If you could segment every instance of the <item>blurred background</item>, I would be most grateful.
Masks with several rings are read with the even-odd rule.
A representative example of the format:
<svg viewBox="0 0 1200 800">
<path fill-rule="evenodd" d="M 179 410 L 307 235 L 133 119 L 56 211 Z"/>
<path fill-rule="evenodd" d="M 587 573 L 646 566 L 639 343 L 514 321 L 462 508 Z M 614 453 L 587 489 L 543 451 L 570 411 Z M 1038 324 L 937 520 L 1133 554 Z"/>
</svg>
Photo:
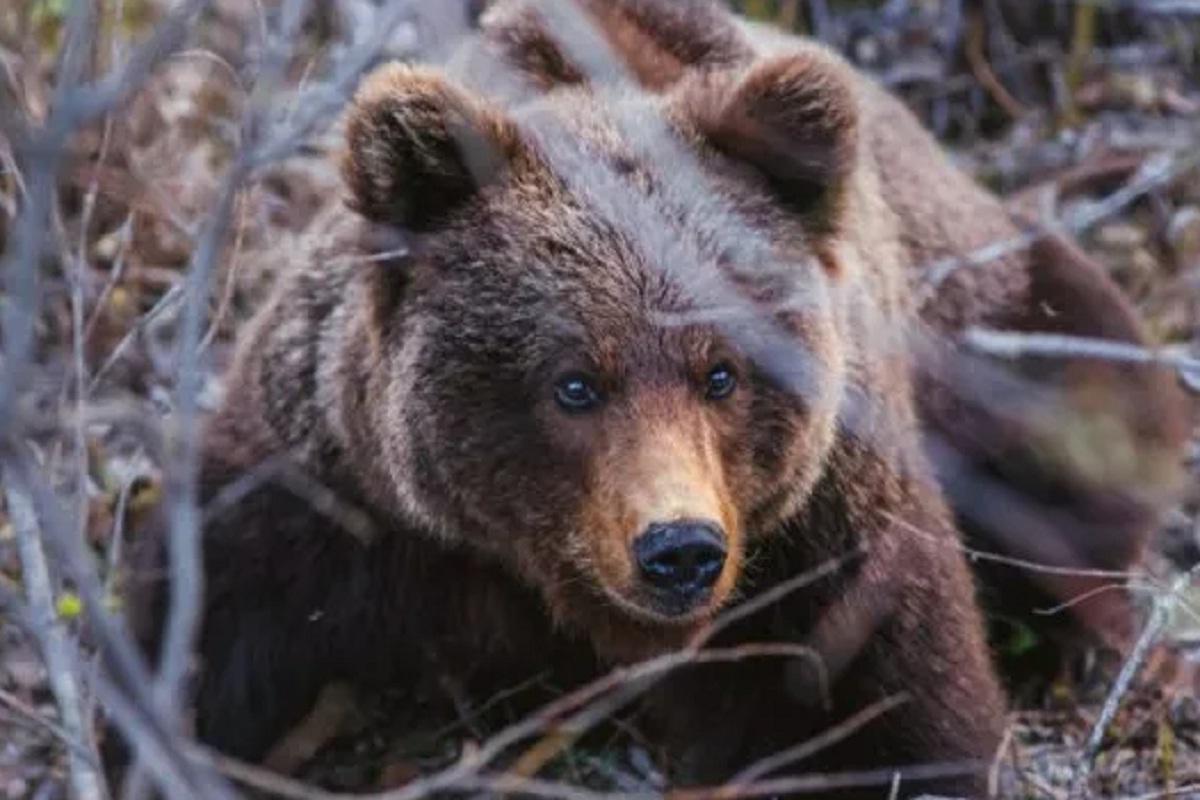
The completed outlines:
<svg viewBox="0 0 1200 800">
<path fill-rule="evenodd" d="M 234 336 L 279 274 L 341 199 L 335 164 L 340 111 L 361 73 L 387 58 L 437 58 L 470 30 L 485 2 L 355 0 L 168 2 L 164 0 L 4 0 L 0 5 L 0 249 L 4 271 L 5 371 L 0 373 L 0 426 L 18 426 L 50 494 L 61 499 L 63 543 L 77 539 L 109 607 L 121 607 L 116 571 L 127 531 L 163 491 L 162 420 L 176 413 L 177 352 L 189 275 L 204 277 L 195 386 L 199 412 L 215 407 Z M 730 6 L 750 17 L 825 41 L 906 100 L 967 171 L 1029 213 L 1065 224 L 1134 299 L 1154 336 L 1170 353 L 1200 358 L 1200 0 L 887 0 L 731 0 Z M 299 733 L 296 749 L 279 767 L 324 785 L 354 790 L 392 788 L 453 758 L 483 734 L 474 721 L 419 733 L 387 700 L 351 703 L 338 695 L 327 720 Z M 42 637 L 0 606 L 0 800 L 66 796 L 71 758 Z M 1200 702 L 1148 669 L 1106 735 L 1092 790 L 1100 796 L 1176 797 L 1200 779 Z M 999 796 L 1066 798 L 1072 769 L 1109 684 L 1075 673 L 1020 698 Z M 607 790 L 654 790 L 661 782 L 635 737 L 619 730 L 592 750 L 574 753 L 558 769 L 579 783 Z M 1154 542 L 1144 600 L 1200 561 L 1196 481 Z M 0 587 L 12 598 L 29 591 L 29 554 L 21 549 L 21 499 L 8 492 L 0 503 Z M 81 588 L 50 551 L 48 610 L 68 645 L 88 653 Z M 1183 593 L 1161 636 L 1189 664 L 1200 658 L 1200 588 Z M 1018 651 L 1039 646 L 1033 633 L 1017 631 L 1004 646 Z M 19 214 L 37 209 L 39 224 L 23 227 Z M 1184 371 L 1181 380 L 1200 391 L 1200 374 Z M 94 706 L 85 682 L 84 715 Z M 77 423 L 85 405 L 93 422 Z"/>
</svg>

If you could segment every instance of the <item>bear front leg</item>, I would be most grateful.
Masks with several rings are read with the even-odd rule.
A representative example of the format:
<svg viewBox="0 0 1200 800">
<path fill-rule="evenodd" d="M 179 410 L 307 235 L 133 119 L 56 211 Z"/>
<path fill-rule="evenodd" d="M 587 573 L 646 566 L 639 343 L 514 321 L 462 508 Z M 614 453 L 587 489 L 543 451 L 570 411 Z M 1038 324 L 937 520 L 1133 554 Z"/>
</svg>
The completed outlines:
<svg viewBox="0 0 1200 800">
<path fill-rule="evenodd" d="M 305 622 L 291 609 L 285 609 L 276 604 L 255 608 L 234 603 L 209 617 L 199 652 L 199 673 L 195 698 L 196 738 L 227 754 L 251 762 L 261 761 L 275 744 L 311 709 L 322 687 L 335 678 L 329 664 L 327 638 L 315 630 L 306 630 Z"/>
<path fill-rule="evenodd" d="M 372 584 L 367 573 L 367 547 L 292 492 L 265 485 L 207 523 L 204 533 L 204 612 L 196 656 L 193 705 L 197 738 L 227 754 L 248 761 L 260 761 L 280 738 L 309 711 L 323 686 L 337 677 L 353 659 L 350 649 L 371 638 L 364 629 L 371 615 L 356 612 L 371 605 Z M 164 540 L 165 524 L 156 524 L 143 539 L 132 570 L 129 602 L 131 624 L 148 659 L 157 658 L 168 609 L 169 582 Z"/>
<path fill-rule="evenodd" d="M 879 598 L 849 598 L 821 622 L 814 644 L 825 656 L 831 684 L 831 723 L 837 725 L 853 718 L 871 720 L 828 750 L 829 764 L 839 770 L 863 769 L 866 765 L 895 767 L 901 775 L 901 797 L 925 793 L 955 796 L 978 796 L 984 787 L 987 771 L 1001 741 L 1005 719 L 1005 704 L 990 660 L 968 570 L 956 550 L 937 551 L 924 551 L 924 571 L 899 570 L 903 580 L 891 594 L 891 604 Z"/>
<path fill-rule="evenodd" d="M 661 728 L 674 777 L 692 786 L 719 786 L 731 781 L 797 779 L 811 783 L 795 796 L 877 797 L 887 790 L 894 770 L 901 773 L 901 797 L 927 793 L 973 796 L 979 792 L 1003 732 L 1004 703 L 986 651 L 967 567 L 954 547 L 942 552 L 926 543 L 912 542 L 917 553 L 904 558 L 901 547 L 886 558 L 869 559 L 841 588 L 825 593 L 822 601 L 799 595 L 775 609 L 769 609 L 719 647 L 737 647 L 739 643 L 783 640 L 808 647 L 813 657 L 744 659 L 734 663 L 687 668 L 671 679 L 653 696 L 651 707 Z"/>
</svg>

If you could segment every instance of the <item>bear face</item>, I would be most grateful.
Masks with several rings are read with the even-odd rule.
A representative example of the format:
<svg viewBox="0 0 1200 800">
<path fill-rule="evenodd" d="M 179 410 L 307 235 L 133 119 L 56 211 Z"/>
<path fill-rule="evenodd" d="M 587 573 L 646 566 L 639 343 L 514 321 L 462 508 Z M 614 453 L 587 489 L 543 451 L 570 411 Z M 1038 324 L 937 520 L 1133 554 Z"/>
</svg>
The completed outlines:
<svg viewBox="0 0 1200 800">
<path fill-rule="evenodd" d="M 849 347 L 845 330 L 846 266 L 838 251 L 838 229 L 857 144 L 852 95 L 810 58 L 781 58 L 738 73 L 699 75 L 660 97 L 565 90 L 504 113 L 430 72 L 397 66 L 376 73 L 360 91 L 349 121 L 345 173 L 353 208 L 375 224 L 412 233 L 406 263 L 386 265 L 370 274 L 370 339 L 384 392 L 362 405 L 372 412 L 344 423 L 389 466 L 390 489 L 421 527 L 490 554 L 542 593 L 557 623 L 589 634 L 602 654 L 622 659 L 676 646 L 710 618 L 736 591 L 749 541 L 768 535 L 800 507 L 821 474 L 844 398 Z"/>
</svg>

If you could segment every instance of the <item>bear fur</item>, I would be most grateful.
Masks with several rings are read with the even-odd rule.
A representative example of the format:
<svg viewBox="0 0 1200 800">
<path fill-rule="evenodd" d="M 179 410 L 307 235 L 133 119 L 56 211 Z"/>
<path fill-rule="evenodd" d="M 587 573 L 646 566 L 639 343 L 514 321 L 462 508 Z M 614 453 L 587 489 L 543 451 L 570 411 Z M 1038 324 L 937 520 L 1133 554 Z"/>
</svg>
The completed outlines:
<svg viewBox="0 0 1200 800">
<path fill-rule="evenodd" d="M 1027 542 L 970 515 L 981 484 L 1050 504 L 1051 563 L 1124 568 L 1135 558 L 1165 485 L 1179 450 L 1182 418 L 1172 381 L 1151 367 L 1020 362 L 1015 370 L 946 345 L 973 325 L 1142 340 L 1128 303 L 1070 244 L 1051 236 L 928 285 L 929 268 L 1026 230 L 996 199 L 956 171 L 904 106 L 821 46 L 747 26 L 709 3 L 655 0 L 567 3 L 501 2 L 485 14 L 482 32 L 447 69 L 386 65 L 364 82 L 347 117 L 346 204 L 244 332 L 222 407 L 206 425 L 202 467 L 206 590 L 195 703 L 198 736 L 231 755 L 258 760 L 333 680 L 385 686 L 446 670 L 473 687 L 495 687 L 548 668 L 566 685 L 697 642 L 724 613 L 745 611 L 704 642 L 712 649 L 790 643 L 793 651 L 683 667 L 647 691 L 643 705 L 676 782 L 713 785 L 888 698 L 901 704 L 801 764 L 805 771 L 912 770 L 902 791 L 974 792 L 1000 741 L 1005 712 L 954 511 L 977 540 L 1021 556 Z M 1046 486 L 1048 430 L 987 403 L 998 386 L 1024 398 L 1031 380 L 1055 390 L 1098 385 L 1099 403 L 1128 423 L 1130 460 L 1114 476 L 1070 475 Z M 630 554 L 633 539 L 654 522 L 697 518 L 719 525 L 729 550 L 722 572 L 702 604 L 681 614 L 664 608 L 639 580 Z M 133 626 L 153 653 L 166 608 L 160 539 L 147 537 L 131 589 Z M 582 414 L 555 406 L 556 380 L 579 373 L 595 381 L 601 404 Z M 728 398 L 705 396 L 706 374 L 720 364 L 738 379 Z M 1098 545 L 1063 519 L 1113 522 Z M 1082 585 L 1043 584 L 1054 596 Z"/>
<path fill-rule="evenodd" d="M 1048 629 L 1052 637 L 1101 642 L 1120 649 L 1129 643 L 1134 621 L 1127 597 L 1115 592 L 1093 593 L 1112 582 L 1114 576 L 1067 574 L 1064 570 L 1121 572 L 1137 562 L 1158 511 L 1178 494 L 1180 453 L 1188 434 L 1188 410 L 1171 371 L 1150 366 L 1057 358 L 1026 358 L 999 365 L 960 350 L 947 358 L 940 343 L 971 327 L 1071 335 L 1147 344 L 1134 310 L 1112 281 L 1070 242 L 1001 207 L 997 200 L 949 163 L 936 143 L 896 98 L 855 74 L 863 99 L 858 110 L 871 152 L 904 154 L 877 158 L 875 166 L 889 203 L 902 220 L 902 242 L 918 306 L 917 332 L 905 345 L 913 349 L 918 408 L 937 472 L 969 544 L 976 549 L 1050 567 L 1041 573 L 991 560 L 976 564 L 990 605 L 1013 621 Z M 821 47 L 757 24 L 736 21 L 704 0 L 675 3 L 589 0 L 580 4 L 642 87 L 660 92 L 688 69 L 722 69 L 776 52 L 821 52 Z M 569 41 L 569 31 L 558 16 L 539 3 L 498 3 L 488 12 L 486 41 L 496 58 L 523 66 L 537 91 L 584 82 L 583 71 L 550 31 Z M 1031 242 L 959 269 L 931 285 L 929 275 L 997 244 L 1024 239 Z M 1030 613 L 1031 609 L 1072 601 L 1065 626 Z"/>
</svg>

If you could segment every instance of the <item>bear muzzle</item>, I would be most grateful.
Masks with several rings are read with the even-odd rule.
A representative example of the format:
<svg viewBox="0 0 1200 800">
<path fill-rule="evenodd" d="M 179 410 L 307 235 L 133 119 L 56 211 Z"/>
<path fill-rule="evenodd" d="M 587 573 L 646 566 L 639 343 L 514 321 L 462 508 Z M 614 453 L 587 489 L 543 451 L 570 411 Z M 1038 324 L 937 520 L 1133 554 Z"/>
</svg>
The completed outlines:
<svg viewBox="0 0 1200 800">
<path fill-rule="evenodd" d="M 726 562 L 727 540 L 722 528 L 711 520 L 684 520 L 650 524 L 632 543 L 632 554 L 643 590 L 657 612 L 669 618 L 684 615 L 708 603 Z"/>
</svg>

